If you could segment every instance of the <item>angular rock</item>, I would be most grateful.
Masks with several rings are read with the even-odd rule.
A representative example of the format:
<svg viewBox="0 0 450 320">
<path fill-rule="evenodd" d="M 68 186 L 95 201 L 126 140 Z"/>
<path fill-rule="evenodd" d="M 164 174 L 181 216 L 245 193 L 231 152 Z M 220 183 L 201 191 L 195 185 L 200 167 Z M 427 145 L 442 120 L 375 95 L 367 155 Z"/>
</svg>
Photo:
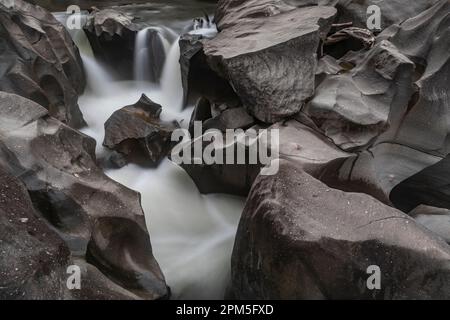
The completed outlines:
<svg viewBox="0 0 450 320">
<path fill-rule="evenodd" d="M 188 163 L 184 162 L 179 165 L 190 175 L 201 194 L 210 194 L 221 193 L 242 196 L 247 195 L 256 177 L 260 172 L 262 165 L 258 159 L 252 163 L 247 159 L 250 159 L 250 148 L 255 142 L 246 139 L 244 131 L 242 130 L 243 134 L 232 141 L 226 141 L 226 136 L 222 135 L 223 143 L 215 143 L 213 147 L 215 154 L 222 154 L 224 160 L 220 163 L 206 164 L 203 158 L 201 163 L 195 163 L 195 148 L 196 142 L 199 143 L 202 155 L 207 147 L 212 144 L 203 141 L 203 136 L 198 137 L 194 137 L 191 143 L 187 145 L 191 152 L 192 157 L 192 161 Z M 226 160 L 226 154 L 233 152 L 233 160 L 227 164 Z M 243 161 L 238 161 L 238 155 L 240 151 L 247 160 Z"/>
<path fill-rule="evenodd" d="M 147 96 L 143 94 L 138 102 L 133 105 L 127 106 L 117 111 L 109 118 L 105 124 L 105 137 L 103 145 L 124 155 L 128 161 L 144 165 L 154 166 L 159 164 L 160 161 L 167 156 L 172 146 L 171 136 L 173 131 L 179 127 L 178 122 L 165 122 L 160 119 L 160 115 L 162 111 L 162 107 L 150 100 Z"/>
<path fill-rule="evenodd" d="M 213 39 L 204 41 L 204 51 L 210 66 L 223 77 L 229 81 L 249 113 L 261 121 L 268 123 L 274 123 L 294 114 L 300 110 L 304 102 L 314 94 L 314 77 L 316 65 L 316 54 L 320 39 L 327 34 L 336 13 L 336 9 L 329 7 L 306 7 L 268 16 L 257 14 L 253 17 L 245 17 L 233 24 L 228 25 Z M 242 5 L 249 8 L 253 7 L 258 11 L 259 5 L 254 1 L 245 1 Z M 271 4 L 266 4 L 267 8 L 272 8 Z"/>
<path fill-rule="evenodd" d="M 239 299 L 428 299 L 433 298 L 444 299 L 450 296 L 450 247 L 442 240 L 416 224 L 413 219 L 397 210 L 387 206 L 364 194 L 347 193 L 332 189 L 303 172 L 301 168 L 286 161 L 281 161 L 279 173 L 274 176 L 259 176 L 253 186 L 240 222 L 232 258 L 232 280 L 230 296 Z M 370 266 L 379 266 L 381 274 L 381 290 L 369 290 L 366 283 L 370 275 L 367 271 Z"/>
<path fill-rule="evenodd" d="M 392 113 L 389 117 L 390 128 L 373 141 L 372 146 L 366 151 L 361 152 L 358 156 L 350 158 L 339 168 L 334 167 L 329 170 L 328 183 L 346 190 L 357 191 L 364 190 L 386 203 L 390 203 L 389 197 L 408 212 L 415 206 L 401 204 L 406 201 L 390 195 L 393 188 L 402 182 L 444 159 L 450 152 L 450 147 L 448 139 L 448 109 L 450 93 L 448 76 L 450 72 L 450 36 L 448 27 L 450 22 L 448 18 L 449 6 L 448 1 L 441 1 L 425 12 L 416 17 L 410 19 L 399 25 L 388 29 L 379 36 L 379 40 L 390 39 L 402 54 L 407 55 L 416 65 L 414 78 L 418 80 L 413 85 L 413 90 L 407 104 L 403 103 L 396 108 L 391 108 Z M 414 34 L 426 36 L 427 41 L 423 41 L 424 37 L 415 37 Z M 398 94 L 396 100 L 400 101 L 405 99 L 399 99 Z"/>
<path fill-rule="evenodd" d="M 96 164 L 94 140 L 70 128 L 50 116 L 44 108 L 31 101 L 16 95 L 0 92 L 0 164 L 11 174 L 19 178 L 25 185 L 38 212 L 65 241 L 73 255 L 92 265 L 107 278 L 132 296 L 148 299 L 156 299 L 166 297 L 169 293 L 162 274 L 152 254 L 152 250 L 138 193 L 128 189 L 108 178 Z"/>
<path fill-rule="evenodd" d="M 316 94 L 302 111 L 310 116 L 328 137 L 332 139 L 336 145 L 345 150 L 350 150 L 368 146 L 376 138 L 390 127 L 392 117 L 394 122 L 405 113 L 413 91 L 414 63 L 399 52 L 397 48 L 387 41 L 383 41 L 368 52 L 346 57 L 337 62 L 340 66 L 351 65 L 355 66 L 350 70 L 343 68 L 334 74 L 326 76 L 316 90 Z"/>
<path fill-rule="evenodd" d="M 17 94 L 34 101 L 47 109 L 52 116 L 73 127 L 80 127 L 85 124 L 77 102 L 78 96 L 83 92 L 85 85 L 85 77 L 79 52 L 65 28 L 47 11 L 41 7 L 32 5 L 21 0 L 0 2 L 0 50 L 1 54 L 0 61 L 0 91 L 4 91 Z M 10 3 L 14 3 L 13 7 L 6 7 Z"/>
</svg>

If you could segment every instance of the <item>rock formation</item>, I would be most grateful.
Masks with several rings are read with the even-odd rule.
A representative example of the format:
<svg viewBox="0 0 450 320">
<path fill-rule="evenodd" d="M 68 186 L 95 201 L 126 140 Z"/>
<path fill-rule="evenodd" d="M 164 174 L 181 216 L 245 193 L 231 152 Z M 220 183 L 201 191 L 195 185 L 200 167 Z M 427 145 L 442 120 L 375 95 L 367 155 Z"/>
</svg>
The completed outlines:
<svg viewBox="0 0 450 320">
<path fill-rule="evenodd" d="M 2 40 L 0 44 L 0 90 L 17 94 L 34 101 L 47 109 L 52 116 L 73 127 L 80 127 L 85 124 L 77 102 L 78 96 L 83 92 L 85 85 L 85 78 L 82 63 L 78 50 L 63 25 L 58 22 L 50 13 L 40 7 L 29 4 L 21 0 L 15 0 L 12 7 L 8 6 L 9 1 L 0 1 L 0 36 Z"/>
</svg>

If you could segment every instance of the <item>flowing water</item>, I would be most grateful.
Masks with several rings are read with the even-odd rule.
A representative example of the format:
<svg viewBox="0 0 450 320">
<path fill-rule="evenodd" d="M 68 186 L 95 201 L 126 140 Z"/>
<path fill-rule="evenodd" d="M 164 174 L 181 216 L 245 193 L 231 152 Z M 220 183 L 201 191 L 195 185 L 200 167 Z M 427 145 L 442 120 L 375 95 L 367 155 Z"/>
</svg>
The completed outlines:
<svg viewBox="0 0 450 320">
<path fill-rule="evenodd" d="M 121 169 L 106 171 L 109 177 L 141 193 L 143 206 L 155 256 L 161 267 L 175 299 L 222 299 L 229 280 L 231 254 L 238 222 L 244 205 L 244 199 L 227 195 L 201 195 L 193 182 L 184 170 L 166 159 L 157 169 L 147 169 L 131 164 Z M 139 74 L 134 81 L 115 82 L 96 61 L 82 31 L 71 34 L 81 51 L 87 76 L 88 87 L 84 95 L 80 97 L 79 104 L 88 126 L 82 131 L 97 140 L 97 155 L 103 154 L 104 124 L 114 111 L 126 105 L 133 104 L 139 99 L 142 93 L 163 106 L 162 118 L 166 120 L 178 120 L 182 126 L 187 126 L 193 107 L 182 110 L 182 93 L 180 67 L 178 61 L 180 55 L 177 34 L 162 26 L 158 29 L 153 28 L 141 32 L 141 36 L 136 46 L 136 51 L 143 50 L 135 55 L 135 69 L 150 70 L 154 62 L 148 48 L 152 48 L 152 44 L 145 42 L 155 37 L 148 37 L 146 32 L 157 30 L 158 36 L 164 45 L 164 66 L 159 81 L 142 81 L 151 80 L 145 72 Z M 214 27 L 208 24 L 193 32 L 209 35 L 215 34 Z"/>
</svg>

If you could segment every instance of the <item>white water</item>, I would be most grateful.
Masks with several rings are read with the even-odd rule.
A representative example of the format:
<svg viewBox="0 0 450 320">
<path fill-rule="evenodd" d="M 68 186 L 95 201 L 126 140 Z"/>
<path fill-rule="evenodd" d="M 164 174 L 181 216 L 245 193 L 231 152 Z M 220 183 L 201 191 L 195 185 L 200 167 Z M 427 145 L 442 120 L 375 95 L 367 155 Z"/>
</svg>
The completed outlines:
<svg viewBox="0 0 450 320">
<path fill-rule="evenodd" d="M 173 298 L 196 299 L 222 299 L 229 280 L 231 254 L 236 230 L 244 202 L 242 198 L 225 195 L 201 195 L 188 175 L 179 167 L 166 159 L 158 169 L 144 169 L 134 165 L 129 165 L 121 169 L 106 172 L 111 178 L 141 193 L 143 206 L 155 256 L 159 263 L 168 283 L 172 290 Z M 104 124 L 114 111 L 126 105 L 135 103 L 143 93 L 164 107 L 162 118 L 184 120 L 181 124 L 188 125 L 192 107 L 180 112 L 182 96 L 178 41 L 175 41 L 168 52 L 160 86 L 146 82 L 113 82 L 98 64 L 87 56 L 83 54 L 89 90 L 79 100 L 79 105 L 89 126 L 83 131 L 97 140 L 97 154 L 103 151 Z"/>
</svg>

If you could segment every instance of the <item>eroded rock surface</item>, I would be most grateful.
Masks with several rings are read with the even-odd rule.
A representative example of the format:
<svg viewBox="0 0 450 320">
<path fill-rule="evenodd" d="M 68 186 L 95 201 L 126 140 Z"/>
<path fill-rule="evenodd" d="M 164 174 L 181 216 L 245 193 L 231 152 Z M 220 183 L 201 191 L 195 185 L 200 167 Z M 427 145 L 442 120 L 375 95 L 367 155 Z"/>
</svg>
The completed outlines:
<svg viewBox="0 0 450 320">
<path fill-rule="evenodd" d="M 63 25 L 58 22 L 49 12 L 42 8 L 20 0 L 15 1 L 0 1 L 0 50 L 0 90 L 17 94 L 34 101 L 47 109 L 52 116 L 73 127 L 80 127 L 85 124 L 77 102 L 78 96 L 83 92 L 85 85 L 85 78 L 82 63 L 78 50 Z"/>
<path fill-rule="evenodd" d="M 316 54 L 321 37 L 326 36 L 336 13 L 336 9 L 329 7 L 310 7 L 297 9 L 292 7 L 287 11 L 275 9 L 281 2 L 276 0 L 274 5 L 270 0 L 261 4 L 257 1 L 223 1 L 219 2 L 216 16 L 221 32 L 213 39 L 203 41 L 205 54 L 212 69 L 224 78 L 228 80 L 250 114 L 262 122 L 273 123 L 296 113 L 300 110 L 304 102 L 314 94 L 314 77 L 316 65 Z M 227 18 L 232 21 L 226 23 Z"/>
<path fill-rule="evenodd" d="M 95 151 L 95 140 L 76 131 L 49 116 L 47 110 L 31 101 L 13 94 L 0 92 L 0 163 L 8 173 L 19 178 L 24 184 L 39 215 L 65 241 L 73 256 L 86 262 L 104 276 L 102 280 L 92 276 L 99 283 L 109 282 L 108 287 L 114 289 L 112 293 L 106 289 L 105 297 L 116 297 L 128 291 L 127 297 L 136 297 L 148 299 L 156 299 L 166 297 L 168 292 L 163 276 L 156 261 L 153 257 L 149 236 L 146 228 L 139 194 L 109 179 L 96 164 Z M 91 283 L 88 287 L 93 293 L 102 290 Z M 117 292 L 117 287 L 123 288 Z"/>
<path fill-rule="evenodd" d="M 232 277 L 231 296 L 244 299 L 413 299 L 445 298 L 450 296 L 450 247 L 443 241 L 415 223 L 413 219 L 397 210 L 382 204 L 368 195 L 348 193 L 330 188 L 304 172 L 298 166 L 286 161 L 281 161 L 279 174 L 272 176 L 259 176 L 253 186 L 245 207 L 239 227 L 232 258 Z M 382 290 L 369 290 L 366 283 L 368 277 L 367 270 L 372 265 L 379 266 L 382 274 Z"/>
</svg>

